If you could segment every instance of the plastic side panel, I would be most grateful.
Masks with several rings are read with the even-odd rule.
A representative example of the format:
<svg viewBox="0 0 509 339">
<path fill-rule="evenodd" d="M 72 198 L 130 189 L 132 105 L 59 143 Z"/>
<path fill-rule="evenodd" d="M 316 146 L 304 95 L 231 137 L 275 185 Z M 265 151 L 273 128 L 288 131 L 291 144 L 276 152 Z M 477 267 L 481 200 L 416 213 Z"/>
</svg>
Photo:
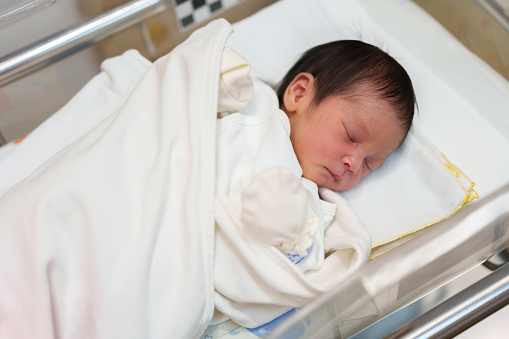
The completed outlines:
<svg viewBox="0 0 509 339">
<path fill-rule="evenodd" d="M 24 0 L 26 1 L 3 0 L 0 6 L 0 25 L 2 25 L 9 21 L 20 17 L 27 14 L 31 11 L 33 11 L 36 9 L 51 5 L 55 0 Z"/>
<path fill-rule="evenodd" d="M 466 208 L 454 216 L 376 260 L 371 261 L 355 275 L 332 291 L 313 301 L 276 329 L 270 338 L 331 338 L 352 335 L 442 285 L 496 253 L 509 245 L 509 185 L 507 185 L 483 201 Z"/>
</svg>

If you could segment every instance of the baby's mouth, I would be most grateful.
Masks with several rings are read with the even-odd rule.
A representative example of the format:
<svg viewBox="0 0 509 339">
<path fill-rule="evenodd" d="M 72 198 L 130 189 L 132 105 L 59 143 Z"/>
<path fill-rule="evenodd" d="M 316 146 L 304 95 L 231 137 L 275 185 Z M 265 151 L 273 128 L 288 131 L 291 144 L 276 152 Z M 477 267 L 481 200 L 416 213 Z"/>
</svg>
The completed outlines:
<svg viewBox="0 0 509 339">
<path fill-rule="evenodd" d="M 335 173 L 331 171 L 326 167 L 325 168 L 331 176 L 335 181 L 340 181 L 343 179 Z"/>
</svg>

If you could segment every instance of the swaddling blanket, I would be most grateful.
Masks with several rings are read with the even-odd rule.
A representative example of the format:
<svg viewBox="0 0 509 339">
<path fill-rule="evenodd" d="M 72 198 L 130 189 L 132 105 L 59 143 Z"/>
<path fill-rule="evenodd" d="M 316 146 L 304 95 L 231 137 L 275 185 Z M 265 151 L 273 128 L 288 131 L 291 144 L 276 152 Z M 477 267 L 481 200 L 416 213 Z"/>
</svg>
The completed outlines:
<svg viewBox="0 0 509 339">
<path fill-rule="evenodd" d="M 302 177 L 302 171 L 290 140 L 290 123 L 285 113 L 279 109 L 279 102 L 273 89 L 254 78 L 254 99 L 241 111 L 222 118 L 218 123 L 217 150 L 217 172 L 215 285 L 216 294 L 215 301 L 216 311 L 213 324 L 228 318 L 245 327 L 256 327 L 274 319 L 294 307 L 302 306 L 319 294 L 328 290 L 358 268 L 366 261 L 371 245 L 371 237 L 347 203 L 337 193 L 325 190 L 320 191 L 320 199 L 317 185 Z M 315 225 L 305 258 L 296 265 L 288 256 L 282 246 L 286 241 L 300 243 L 306 237 L 311 226 Z"/>
<path fill-rule="evenodd" d="M 213 295 L 215 147 L 215 133 L 218 80 L 221 54 L 232 27 L 222 19 L 198 32 L 171 53 L 155 62 L 148 70 L 122 106 L 88 133 L 51 158 L 31 175 L 6 192 L 0 201 L 0 338 L 191 338 L 198 337 L 205 329 L 213 313 Z"/>
<path fill-rule="evenodd" d="M 323 266 L 319 269 L 303 272 L 274 247 L 246 240 L 228 200 L 216 194 L 216 136 L 217 98 L 221 56 L 232 27 L 221 19 L 196 32 L 184 43 L 149 67 L 132 91 L 125 90 L 126 97 L 111 105 L 111 113 L 100 113 L 104 120 L 51 157 L 31 174 L 6 191 L 0 199 L 0 338 L 73 338 L 79 336 L 89 338 L 196 338 L 204 331 L 212 317 L 215 301 L 225 318 L 233 319 L 243 326 L 260 325 L 296 306 L 301 306 L 343 279 L 366 261 L 370 246 L 370 236 L 345 201 L 333 191 L 321 190 L 322 198 L 337 207 L 336 217 L 325 232 Z M 215 281 L 214 272 L 221 274 L 221 287 L 215 291 Z"/>
</svg>

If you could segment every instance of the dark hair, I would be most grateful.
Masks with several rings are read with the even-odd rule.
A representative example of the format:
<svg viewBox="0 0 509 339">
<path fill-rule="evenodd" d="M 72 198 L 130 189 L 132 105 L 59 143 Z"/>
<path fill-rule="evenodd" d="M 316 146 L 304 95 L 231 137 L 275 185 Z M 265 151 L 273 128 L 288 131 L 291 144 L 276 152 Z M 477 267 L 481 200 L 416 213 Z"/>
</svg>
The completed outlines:
<svg viewBox="0 0 509 339">
<path fill-rule="evenodd" d="M 280 105 L 284 104 L 283 100 L 286 89 L 297 75 L 302 72 L 313 74 L 315 82 L 314 104 L 318 105 L 323 100 L 331 96 L 340 94 L 345 95 L 351 95 L 357 92 L 361 85 L 367 85 L 375 89 L 380 99 L 385 100 L 395 108 L 398 117 L 402 122 L 406 134 L 411 127 L 416 103 L 416 98 L 411 80 L 404 68 L 393 58 L 389 54 L 374 46 L 357 40 L 339 40 L 317 46 L 308 50 L 286 74 L 278 88 L 277 93 Z"/>
</svg>

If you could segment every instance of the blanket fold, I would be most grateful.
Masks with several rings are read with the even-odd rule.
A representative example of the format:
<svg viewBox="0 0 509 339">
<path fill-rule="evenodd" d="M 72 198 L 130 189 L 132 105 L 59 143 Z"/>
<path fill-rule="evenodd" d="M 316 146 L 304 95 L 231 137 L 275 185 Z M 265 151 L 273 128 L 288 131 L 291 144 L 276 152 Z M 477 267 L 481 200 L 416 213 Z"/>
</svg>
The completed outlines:
<svg viewBox="0 0 509 339">
<path fill-rule="evenodd" d="M 336 206 L 336 215 L 324 233 L 324 251 L 326 255 L 319 269 L 302 271 L 282 253 L 276 247 L 250 241 L 243 232 L 239 217 L 225 195 L 219 192 L 216 202 L 216 257 L 215 270 L 216 310 L 212 324 L 231 319 L 244 327 L 256 327 L 268 322 L 295 307 L 301 307 L 321 294 L 336 286 L 358 269 L 367 261 L 371 247 L 371 236 L 347 202 L 337 193 L 321 187 L 320 194 L 322 199 Z"/>
<path fill-rule="evenodd" d="M 45 162 L 30 175 L 6 192 L 0 200 L 0 314 L 0 338 L 97 338 L 198 337 L 208 324 L 213 312 L 214 208 L 215 170 L 215 130 L 220 61 L 224 45 L 232 29 L 225 20 L 219 20 L 196 32 L 185 42 L 150 66 L 127 99 L 111 111 L 103 121 Z"/>
</svg>

